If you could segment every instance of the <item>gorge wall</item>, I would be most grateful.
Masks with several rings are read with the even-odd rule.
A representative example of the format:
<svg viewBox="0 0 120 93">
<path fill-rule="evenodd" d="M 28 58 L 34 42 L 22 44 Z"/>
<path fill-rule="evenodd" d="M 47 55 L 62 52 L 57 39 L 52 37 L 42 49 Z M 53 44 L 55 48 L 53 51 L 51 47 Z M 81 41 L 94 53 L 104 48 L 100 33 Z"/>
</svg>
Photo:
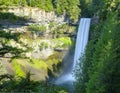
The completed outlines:
<svg viewBox="0 0 120 93">
<path fill-rule="evenodd" d="M 48 68 L 55 76 L 55 71 L 54 67 L 62 63 L 62 58 L 63 58 L 65 54 L 64 54 L 72 43 L 72 42 L 69 36 L 73 31 L 74 33 L 74 27 L 70 27 L 67 23 L 66 16 L 64 15 L 58 16 L 53 12 L 46 12 L 37 8 L 25 7 L 10 7 L 7 9 L 2 10 L 2 13 L 9 13 L 7 14 L 9 15 L 5 14 L 9 17 L 11 14 L 18 17 L 23 17 L 27 19 L 27 21 L 22 22 L 22 24 L 19 22 L 22 20 L 15 20 L 15 23 L 10 20 L 6 20 L 7 18 L 4 20 L 5 19 L 0 19 L 2 21 L 0 22 L 1 28 L 0 26 L 1 32 L 0 30 L 1 36 L 3 32 L 4 33 L 9 36 L 13 35 L 18 35 L 16 38 L 18 38 L 18 40 L 16 41 L 15 36 L 14 36 L 9 39 L 8 39 L 9 38 L 4 36 L 1 38 L 1 42 L 0 47 L 2 50 L 3 52 L 4 46 L 12 48 L 11 49 L 11 51 L 9 51 L 6 53 L 2 55 L 0 63 L 2 64 L 6 71 L 5 72 L 5 73 L 12 74 L 19 76 L 25 76 L 26 72 L 31 71 L 31 73 L 35 73 L 34 74 L 32 77 L 33 80 L 44 80 L 49 77 L 48 74 Z M 16 55 L 18 55 L 21 57 L 16 57 L 15 49 L 22 51 Z M 31 48 L 30 49 L 30 50 L 27 49 Z"/>
<path fill-rule="evenodd" d="M 18 16 L 25 16 L 32 19 L 36 22 L 48 22 L 53 21 L 57 23 L 61 23 L 65 22 L 66 17 L 64 16 L 66 15 L 60 15 L 58 16 L 54 11 L 48 12 L 47 12 L 44 10 L 38 9 L 40 8 L 26 7 L 10 7 L 6 10 L 2 10 L 5 12 L 8 12 L 13 13 Z"/>
</svg>

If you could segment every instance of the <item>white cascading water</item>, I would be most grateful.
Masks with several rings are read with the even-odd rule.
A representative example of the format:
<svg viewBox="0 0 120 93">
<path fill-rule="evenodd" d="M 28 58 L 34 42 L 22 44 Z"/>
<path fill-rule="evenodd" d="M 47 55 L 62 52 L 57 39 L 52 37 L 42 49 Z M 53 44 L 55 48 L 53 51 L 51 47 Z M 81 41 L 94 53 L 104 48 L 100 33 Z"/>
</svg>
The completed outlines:
<svg viewBox="0 0 120 93">
<path fill-rule="evenodd" d="M 73 66 L 73 68 L 74 70 L 76 65 L 79 61 L 79 59 L 84 52 L 86 46 L 88 41 L 89 32 L 90 22 L 90 18 L 81 18 L 80 24 L 78 30 L 76 43 L 75 52 Z"/>
<path fill-rule="evenodd" d="M 83 54 L 88 41 L 89 32 L 90 24 L 91 19 L 89 18 L 81 18 L 79 25 L 77 36 L 76 43 L 75 51 L 73 64 L 73 68 L 70 69 L 73 69 L 69 71 L 71 72 L 62 75 L 61 77 L 57 79 L 55 83 L 59 85 L 59 84 L 63 84 L 67 82 L 74 82 L 75 80 L 75 76 L 73 74 L 74 69 L 75 71 L 76 66 L 79 61 L 80 56 Z"/>
</svg>

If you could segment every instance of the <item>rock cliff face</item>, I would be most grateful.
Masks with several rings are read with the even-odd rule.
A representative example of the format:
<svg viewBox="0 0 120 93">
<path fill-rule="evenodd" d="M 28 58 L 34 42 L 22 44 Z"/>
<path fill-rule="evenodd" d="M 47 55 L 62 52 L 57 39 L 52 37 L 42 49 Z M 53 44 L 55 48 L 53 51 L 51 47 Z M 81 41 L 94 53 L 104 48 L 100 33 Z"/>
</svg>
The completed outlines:
<svg viewBox="0 0 120 93">
<path fill-rule="evenodd" d="M 45 11 L 38 8 L 24 7 L 11 7 L 6 11 L 12 13 L 13 13 L 18 16 L 25 16 L 32 19 L 37 22 L 48 22 L 53 21 L 59 23 L 61 23 L 65 21 L 65 15 L 61 15 L 59 16 L 54 13 L 56 12 L 45 12 Z"/>
<path fill-rule="evenodd" d="M 48 74 L 48 69 L 51 70 L 52 73 L 54 73 L 54 68 L 56 68 L 52 66 L 56 66 L 60 64 L 61 64 L 62 59 L 64 56 L 65 51 L 61 51 L 68 49 L 71 44 L 71 39 L 63 33 L 67 33 L 67 35 L 73 31 L 75 31 L 67 25 L 67 20 L 65 20 L 65 15 L 58 16 L 53 12 L 46 12 L 37 8 L 25 7 L 9 7 L 9 9 L 5 10 L 2 11 L 5 13 L 12 13 L 16 16 L 20 16 L 25 17 L 29 20 L 23 23 L 24 24 L 19 24 L 19 22 L 18 20 L 18 24 L 14 23 L 10 24 L 6 24 L 6 21 L 2 23 L 0 23 L 1 25 L 0 30 L 1 35 L 3 33 L 9 36 L 10 33 L 13 37 L 11 37 L 6 43 L 6 38 L 4 35 L 1 39 L 4 44 L 5 42 L 5 46 L 14 49 L 22 50 L 27 52 L 25 52 L 18 55 L 22 56 L 27 58 L 14 58 L 12 61 L 12 63 L 9 63 L 10 59 L 18 53 L 12 54 L 14 51 L 10 52 L 4 54 L 4 58 L 0 58 L 1 59 L 0 63 L 2 63 L 4 68 L 10 68 L 8 69 L 10 70 L 6 69 L 5 73 L 19 75 L 25 75 L 25 72 L 31 70 L 32 74 L 36 74 L 32 76 L 32 79 L 39 80 L 45 80 L 46 77 L 50 77 L 46 74 Z M 19 33 L 19 39 L 17 40 L 15 40 L 12 34 L 16 35 L 14 34 Z M 32 50 L 26 51 L 28 47 L 32 48 L 30 49 Z M 1 47 L 2 48 L 3 48 L 2 43 L 0 43 Z M 42 35 L 41 33 L 42 31 Z"/>
<path fill-rule="evenodd" d="M 44 25 L 46 28 L 46 30 L 44 36 L 45 37 L 43 40 L 37 40 L 37 43 L 36 40 L 33 40 L 33 43 L 32 41 L 30 46 L 33 48 L 34 48 L 35 52 L 37 51 L 37 53 L 31 52 L 31 55 L 30 53 L 29 52 L 29 57 L 30 55 L 32 56 L 32 54 L 35 58 L 37 57 L 37 58 L 41 56 L 39 55 L 43 55 L 46 59 L 45 54 L 48 49 L 40 52 L 39 49 L 39 48 L 41 41 L 45 41 L 46 42 L 45 38 L 46 40 L 46 37 L 48 39 L 50 30 L 51 30 L 50 27 L 49 28 L 51 22 L 55 23 L 54 24 L 53 28 L 51 29 L 54 29 L 61 25 L 65 24 L 68 22 L 66 21 L 65 20 L 65 15 L 58 16 L 54 13 L 56 12 L 51 11 L 53 12 L 45 12 L 45 11 L 38 8 L 24 7 L 10 7 L 6 10 L 3 10 L 3 12 L 7 12 L 12 13 L 17 16 L 21 16 L 24 17 L 29 18 L 29 21 L 24 23 L 25 24 L 18 24 L 20 25 L 14 24 L 8 24 L 4 23 L 6 24 L 2 23 L 2 24 L 4 28 L 3 30 L 8 32 L 9 31 L 13 33 L 17 33 L 16 32 L 20 33 L 24 33 L 28 32 L 28 31 L 27 27 L 34 24 L 36 25 L 36 24 L 40 26 Z M 49 51 L 47 55 L 46 56 L 52 55 L 51 54 L 53 50 L 52 48 L 49 48 Z M 50 44 L 52 43 L 52 44 L 54 43 L 50 40 L 48 40 L 47 41 L 48 44 L 49 42 L 48 46 L 54 46 Z M 26 38 L 22 39 L 24 38 L 19 38 L 22 40 L 23 44 L 26 40 L 23 40 Z M 36 39 L 37 38 L 37 34 L 34 34 L 34 38 Z M 17 44 L 11 44 L 13 46 Z M 38 55 L 35 57 L 34 53 L 35 54 Z M 27 43 L 28 45 L 28 40 Z M 28 56 L 28 53 L 27 54 Z"/>
</svg>

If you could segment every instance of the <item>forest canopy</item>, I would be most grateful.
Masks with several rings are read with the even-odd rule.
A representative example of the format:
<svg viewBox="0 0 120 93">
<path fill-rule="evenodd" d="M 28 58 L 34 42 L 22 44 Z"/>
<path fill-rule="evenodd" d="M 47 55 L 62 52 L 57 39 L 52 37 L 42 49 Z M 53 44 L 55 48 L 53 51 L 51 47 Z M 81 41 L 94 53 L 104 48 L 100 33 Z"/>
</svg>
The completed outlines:
<svg viewBox="0 0 120 93">
<path fill-rule="evenodd" d="M 120 42 L 119 44 L 120 38 L 120 0 L 92 0 L 92 2 L 89 0 L 90 1 L 89 4 L 85 2 L 83 1 L 85 0 L 79 0 L 83 2 L 86 5 L 88 6 L 85 8 L 81 5 L 82 10 L 81 15 L 84 16 L 88 17 L 89 16 L 98 16 L 99 20 L 98 18 L 99 22 L 96 24 L 91 24 L 91 27 L 89 36 L 89 40 L 88 44 L 86 48 L 85 54 L 80 59 L 79 67 L 77 68 L 76 73 L 77 82 L 76 85 L 76 89 L 75 93 L 118 93 L 120 92 L 120 68 Z M 82 71 L 82 72 L 79 71 L 83 70 Z"/>
<path fill-rule="evenodd" d="M 65 14 L 70 17 L 71 20 L 73 20 L 77 21 L 80 13 L 80 9 L 79 7 L 80 3 L 79 0 L 0 0 L 0 5 L 13 6 L 24 6 L 37 7 L 44 10 L 48 12 L 53 11 L 55 11 L 58 15 Z"/>
</svg>

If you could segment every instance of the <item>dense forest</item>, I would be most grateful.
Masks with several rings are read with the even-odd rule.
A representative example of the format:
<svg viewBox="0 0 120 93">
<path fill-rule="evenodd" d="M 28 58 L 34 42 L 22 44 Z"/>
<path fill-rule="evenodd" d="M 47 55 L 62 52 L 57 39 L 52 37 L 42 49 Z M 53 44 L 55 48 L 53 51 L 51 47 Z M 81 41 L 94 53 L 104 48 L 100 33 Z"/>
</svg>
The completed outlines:
<svg viewBox="0 0 120 93">
<path fill-rule="evenodd" d="M 54 11 L 57 15 L 64 15 L 73 22 L 77 22 L 81 17 L 95 18 L 96 22 L 91 23 L 89 38 L 89 40 L 84 54 L 80 57 L 80 61 L 75 71 L 76 81 L 74 84 L 74 93 L 120 93 L 120 30 L 120 0 L 0 0 L 0 21 L 3 22 L 3 20 L 13 22 L 13 25 L 16 21 L 19 22 L 26 22 L 30 19 L 23 17 L 17 16 L 12 13 L 6 13 L 2 12 L 3 8 L 12 7 L 10 6 L 21 7 L 36 7 L 45 11 L 48 12 Z M 27 30 L 31 32 L 21 33 L 11 33 L 10 31 L 6 32 L 4 31 L 2 26 L 0 23 L 0 58 L 3 58 L 6 53 L 10 53 L 13 55 L 10 59 L 10 63 L 14 65 L 15 75 L 3 74 L 1 73 L 5 73 L 5 69 L 0 62 L 0 92 L 6 93 L 9 92 L 13 93 L 18 92 L 29 93 L 33 92 L 38 93 L 69 93 L 69 89 L 65 87 L 61 86 L 57 86 L 48 82 L 44 80 L 42 81 L 35 81 L 31 79 L 32 74 L 29 71 L 25 73 L 20 69 L 20 65 L 17 65 L 16 61 L 21 62 L 22 69 L 24 69 L 24 65 L 22 62 L 31 66 L 32 69 L 35 68 L 35 70 L 42 67 L 42 74 L 46 73 L 51 76 L 57 76 L 56 73 L 61 65 L 61 53 L 57 52 L 50 56 L 45 60 L 41 59 L 36 59 L 27 57 L 23 54 L 34 49 L 29 46 L 33 42 L 38 42 L 37 40 L 42 38 L 47 28 L 43 23 L 40 27 L 37 23 L 37 25 L 28 25 Z M 68 25 L 70 24 L 64 24 L 53 29 L 55 24 L 54 22 L 50 22 L 49 27 L 50 31 L 49 35 L 53 34 L 52 35 L 53 41 L 57 45 L 53 48 L 62 48 L 66 49 L 67 47 L 76 45 L 71 40 L 69 36 L 65 36 L 67 32 L 67 34 L 71 34 L 76 30 L 77 26 L 76 25 L 74 29 Z M 39 44 L 40 51 L 44 48 L 49 48 L 48 43 L 43 42 Z M 27 39 L 28 44 L 21 42 L 20 38 Z M 12 42 L 10 40 L 14 41 L 17 47 L 13 47 L 9 45 Z M 36 35 L 38 37 L 33 37 Z M 23 48 L 18 48 L 20 46 Z M 71 30 L 72 28 L 72 32 L 70 32 Z"/>
<path fill-rule="evenodd" d="M 120 42 L 119 44 L 120 38 L 120 13 L 120 1 L 118 0 L 93 0 L 91 4 L 91 0 L 89 3 L 87 3 L 88 6 L 84 8 L 82 12 L 83 16 L 88 16 L 88 17 L 94 14 L 98 14 L 95 16 L 99 16 L 99 22 L 96 24 L 92 24 L 91 27 L 90 32 L 88 45 L 87 45 L 85 53 L 80 59 L 80 63 L 79 66 L 76 71 L 76 76 L 77 80 L 76 87 L 76 92 L 74 93 L 119 93 L 120 91 L 120 48 Z M 85 0 L 79 0 L 82 2 Z M 81 3 L 81 7 L 85 7 L 82 5 Z M 80 72 L 80 69 L 82 69 L 82 72 Z M 86 4 L 85 1 L 84 4 Z"/>
</svg>

